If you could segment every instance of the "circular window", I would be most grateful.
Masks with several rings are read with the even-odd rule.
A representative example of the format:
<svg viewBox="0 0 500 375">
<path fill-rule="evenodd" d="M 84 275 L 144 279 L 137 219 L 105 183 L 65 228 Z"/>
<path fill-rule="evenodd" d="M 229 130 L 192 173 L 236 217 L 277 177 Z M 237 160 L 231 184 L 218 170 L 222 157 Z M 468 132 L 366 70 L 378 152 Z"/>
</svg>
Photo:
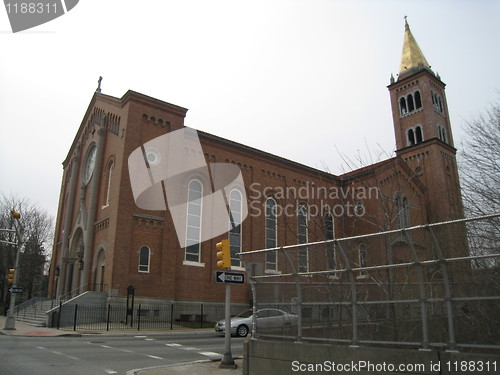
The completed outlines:
<svg viewBox="0 0 500 375">
<path fill-rule="evenodd" d="M 92 177 L 95 165 L 96 153 L 96 148 L 94 145 L 89 152 L 86 161 L 84 172 L 84 179 L 85 183 L 88 183 Z"/>
<path fill-rule="evenodd" d="M 149 164 L 150 165 L 157 165 L 159 164 L 161 160 L 161 156 L 159 152 L 154 148 L 147 148 L 145 152 L 147 161 Z"/>
</svg>

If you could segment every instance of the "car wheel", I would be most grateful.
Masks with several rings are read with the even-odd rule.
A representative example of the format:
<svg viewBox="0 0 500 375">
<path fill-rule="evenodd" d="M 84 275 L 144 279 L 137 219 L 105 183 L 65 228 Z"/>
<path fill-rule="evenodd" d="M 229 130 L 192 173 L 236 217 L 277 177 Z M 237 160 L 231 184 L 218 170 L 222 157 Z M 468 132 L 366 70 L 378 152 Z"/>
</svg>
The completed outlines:
<svg viewBox="0 0 500 375">
<path fill-rule="evenodd" d="M 249 330 L 247 326 L 245 325 L 240 325 L 239 327 L 238 325 L 236 332 L 237 336 L 242 337 L 246 337 L 248 334 Z"/>
</svg>

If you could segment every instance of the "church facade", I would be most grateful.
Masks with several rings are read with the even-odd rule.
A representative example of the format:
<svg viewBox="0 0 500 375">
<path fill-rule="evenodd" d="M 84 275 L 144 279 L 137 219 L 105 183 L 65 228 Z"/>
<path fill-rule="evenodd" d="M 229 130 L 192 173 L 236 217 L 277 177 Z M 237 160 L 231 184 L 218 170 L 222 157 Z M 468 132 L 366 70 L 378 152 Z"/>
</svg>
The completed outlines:
<svg viewBox="0 0 500 375">
<path fill-rule="evenodd" d="M 214 282 L 216 268 L 216 243 L 225 238 L 231 239 L 231 271 L 245 272 L 245 267 L 237 254 L 241 252 L 371 233 L 464 217 L 454 147 L 445 94 L 445 85 L 431 69 L 405 21 L 405 35 L 400 73 L 388 86 L 392 109 L 397 150 L 395 157 L 342 175 L 333 175 L 221 137 L 198 130 L 196 134 L 206 165 L 226 164 L 238 167 L 241 182 L 225 193 L 225 203 L 230 213 L 227 232 L 208 239 L 202 236 L 202 230 L 220 218 L 208 216 L 207 192 L 215 192 L 213 180 L 195 169 L 188 171 L 178 183 L 177 193 L 184 198 L 186 230 L 181 238 L 176 231 L 175 217 L 169 207 L 146 208 L 138 203 L 134 191 L 134 177 L 129 158 L 135 150 L 143 150 L 146 175 L 152 177 L 152 166 L 163 154 L 148 154 L 145 145 L 163 136 L 184 130 L 187 109 L 132 91 L 118 98 L 102 94 L 99 88 L 93 96 L 65 160 L 49 279 L 49 297 L 56 298 L 75 290 L 97 290 L 106 292 L 112 301 L 126 298 L 128 286 L 135 286 L 135 300 L 223 302 L 225 289 Z M 361 244 L 352 255 L 354 265 L 383 264 L 385 252 L 375 248 L 368 249 Z M 277 255 L 268 254 L 262 262 L 262 273 L 281 273 L 286 262 Z M 314 253 L 304 250 L 296 259 L 298 272 L 315 271 Z M 248 285 L 233 288 L 233 301 L 246 304 L 251 298 Z M 333 268 L 342 261 L 333 254 L 327 258 L 328 267 Z M 167 190 L 164 181 L 158 185 L 158 194 L 166 196 Z"/>
</svg>

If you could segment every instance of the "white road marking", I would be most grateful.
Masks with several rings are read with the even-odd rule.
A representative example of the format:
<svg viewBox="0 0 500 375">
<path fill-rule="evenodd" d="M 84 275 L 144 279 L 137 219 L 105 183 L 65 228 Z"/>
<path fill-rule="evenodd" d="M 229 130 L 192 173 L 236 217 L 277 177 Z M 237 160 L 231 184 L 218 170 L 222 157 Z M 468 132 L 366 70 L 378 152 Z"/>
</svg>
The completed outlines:
<svg viewBox="0 0 500 375">
<path fill-rule="evenodd" d="M 164 358 L 152 355 L 146 355 L 149 357 L 155 359 L 164 359 Z"/>
<path fill-rule="evenodd" d="M 143 336 L 145 335 L 141 336 L 133 336 L 136 338 L 145 338 L 148 336 Z"/>
<path fill-rule="evenodd" d="M 200 350 L 200 349 L 192 347 L 182 347 L 180 348 L 187 351 L 191 351 Z"/>
<path fill-rule="evenodd" d="M 115 374 L 118 372 L 111 369 L 105 369 L 105 372 L 109 374 Z"/>
<path fill-rule="evenodd" d="M 165 346 L 174 347 L 180 347 L 183 345 L 176 343 L 168 343 L 164 345 L 167 345 Z"/>
<path fill-rule="evenodd" d="M 146 338 L 145 341 L 154 341 L 157 339 L 150 338 Z"/>
<path fill-rule="evenodd" d="M 197 354 L 200 354 L 208 357 L 212 359 L 220 359 L 224 356 L 223 355 L 218 353 L 212 352 L 200 352 Z"/>
</svg>

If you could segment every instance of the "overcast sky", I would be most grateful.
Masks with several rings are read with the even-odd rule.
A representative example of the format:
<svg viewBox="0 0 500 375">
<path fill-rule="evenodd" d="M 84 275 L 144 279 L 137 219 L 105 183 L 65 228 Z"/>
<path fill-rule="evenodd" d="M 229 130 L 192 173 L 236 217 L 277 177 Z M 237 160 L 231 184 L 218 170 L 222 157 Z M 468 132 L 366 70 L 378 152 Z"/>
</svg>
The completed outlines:
<svg viewBox="0 0 500 375">
<path fill-rule="evenodd" d="M 337 174 L 342 172 L 342 154 L 355 160 L 359 154 L 368 163 L 387 158 L 395 149 L 390 103 L 387 88 L 391 74 L 398 74 L 404 31 L 404 16 L 429 63 L 447 85 L 446 91 L 456 146 L 460 146 L 464 121 L 473 119 L 499 98 L 500 34 L 500 2 L 493 0 L 434 1 L 234 0 L 140 0 L 81 0 L 78 5 L 62 17 L 32 29 L 13 34 L 5 10 L 0 8 L 0 193 L 29 199 L 55 216 L 64 160 L 97 85 L 98 76 L 103 76 L 102 92 L 119 98 L 129 89 L 187 108 L 186 125 Z"/>
</svg>

